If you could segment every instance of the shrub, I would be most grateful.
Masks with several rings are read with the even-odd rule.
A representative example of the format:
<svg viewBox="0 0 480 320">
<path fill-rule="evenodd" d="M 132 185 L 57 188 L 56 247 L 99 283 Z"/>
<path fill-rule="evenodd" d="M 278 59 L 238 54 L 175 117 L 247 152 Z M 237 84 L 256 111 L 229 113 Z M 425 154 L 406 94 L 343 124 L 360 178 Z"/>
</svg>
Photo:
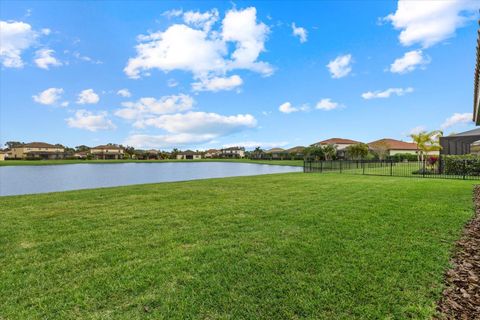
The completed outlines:
<svg viewBox="0 0 480 320">
<path fill-rule="evenodd" d="M 389 156 L 389 160 L 392 160 L 400 162 L 405 161 L 416 161 L 418 160 L 418 156 L 416 154 L 404 153 L 399 153 L 392 156 Z"/>
<path fill-rule="evenodd" d="M 460 156 L 444 156 L 444 173 L 448 175 L 461 175 L 480 176 L 480 157 L 473 155 L 464 155 Z"/>
</svg>

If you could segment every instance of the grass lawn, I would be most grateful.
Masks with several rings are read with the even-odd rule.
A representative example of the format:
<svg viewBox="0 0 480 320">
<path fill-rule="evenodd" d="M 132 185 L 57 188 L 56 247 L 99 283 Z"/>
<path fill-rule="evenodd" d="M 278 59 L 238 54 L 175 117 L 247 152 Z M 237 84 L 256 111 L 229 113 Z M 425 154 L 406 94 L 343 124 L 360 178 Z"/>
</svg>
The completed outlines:
<svg viewBox="0 0 480 320">
<path fill-rule="evenodd" d="M 263 164 L 280 165 L 299 166 L 303 166 L 303 160 L 261 160 L 239 159 L 212 159 L 190 160 L 136 160 L 127 159 L 123 160 L 14 160 L 0 161 L 0 166 L 8 166 L 31 165 L 55 165 L 74 164 L 81 163 L 100 164 L 123 163 L 130 163 L 134 162 L 143 163 L 151 163 L 174 162 L 231 162 L 252 163 Z"/>
<path fill-rule="evenodd" d="M 460 236 L 463 225 L 472 215 L 472 182 L 349 175 L 293 173 L 133 186 L 27 196 L 0 197 L 0 319 L 290 319 L 295 318 L 344 319 L 430 319 L 442 289 L 443 278 L 456 239 Z"/>
</svg>

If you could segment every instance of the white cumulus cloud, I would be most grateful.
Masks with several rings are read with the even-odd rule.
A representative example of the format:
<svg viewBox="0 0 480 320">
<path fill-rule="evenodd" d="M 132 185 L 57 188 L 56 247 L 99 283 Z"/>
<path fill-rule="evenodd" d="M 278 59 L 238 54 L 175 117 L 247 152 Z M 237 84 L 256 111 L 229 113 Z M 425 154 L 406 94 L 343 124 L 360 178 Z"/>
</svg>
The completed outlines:
<svg viewBox="0 0 480 320">
<path fill-rule="evenodd" d="M 51 66 L 61 66 L 62 64 L 58 59 L 54 57 L 55 50 L 45 48 L 36 51 L 34 60 L 37 67 L 48 70 Z"/>
<path fill-rule="evenodd" d="M 58 100 L 60 100 L 62 95 L 64 91 L 63 88 L 50 88 L 43 91 L 36 95 L 33 95 L 33 100 L 38 103 L 46 105 L 51 105 L 55 104 Z"/>
<path fill-rule="evenodd" d="M 417 67 L 424 68 L 426 64 L 430 63 L 430 57 L 424 57 L 422 50 L 414 50 L 405 53 L 403 57 L 396 59 L 391 65 L 389 70 L 393 73 L 397 73 L 402 74 L 414 71 Z"/>
<path fill-rule="evenodd" d="M 246 128 L 252 128 L 256 126 L 257 122 L 255 118 L 249 114 L 242 114 L 231 116 L 226 116 L 215 113 L 197 112 L 187 112 L 168 115 L 163 115 L 158 117 L 150 118 L 145 120 L 145 125 L 160 128 L 172 133 L 206 134 L 214 135 L 218 137 L 240 131 Z"/>
<path fill-rule="evenodd" d="M 446 119 L 442 125 L 441 124 L 441 129 L 446 129 L 453 126 L 458 124 L 462 124 L 473 123 L 473 114 L 471 113 L 454 113 L 453 115 Z"/>
<path fill-rule="evenodd" d="M 295 107 L 294 108 L 290 102 L 285 102 L 279 106 L 279 111 L 287 114 L 299 111 L 299 109 Z"/>
<path fill-rule="evenodd" d="M 93 91 L 95 90 L 91 89 L 85 89 L 79 93 L 76 103 L 79 104 L 94 104 L 98 103 L 100 99 L 98 94 Z"/>
<path fill-rule="evenodd" d="M 134 126 L 140 128 L 145 126 L 145 120 L 159 115 L 175 113 L 188 111 L 192 109 L 195 103 L 194 99 L 187 95 L 182 94 L 176 95 L 164 96 L 158 99 L 151 97 L 144 97 L 134 102 L 131 101 L 122 103 L 123 108 L 116 111 L 115 115 L 124 119 L 134 121 Z"/>
<path fill-rule="evenodd" d="M 457 28 L 464 26 L 468 21 L 474 19 L 473 12 L 479 10 L 479 2 L 475 0 L 424 1 L 410 1 L 400 0 L 398 4 L 396 12 L 385 17 L 385 20 L 390 21 L 395 28 L 401 30 L 399 37 L 399 42 L 405 46 L 409 46 L 417 43 L 421 45 L 425 48 L 429 47 L 453 36 Z"/>
<path fill-rule="evenodd" d="M 117 91 L 117 95 L 121 96 L 122 97 L 131 97 L 131 94 L 129 90 L 125 88 L 123 89 L 121 89 Z"/>
<path fill-rule="evenodd" d="M 306 29 L 302 27 L 297 27 L 295 23 L 292 23 L 291 28 L 292 26 L 292 34 L 297 37 L 298 37 L 301 43 L 305 43 L 307 41 L 308 33 Z"/>
<path fill-rule="evenodd" d="M 185 24 L 173 24 L 165 30 L 137 37 L 140 43 L 136 46 L 136 56 L 129 59 L 124 71 L 130 78 L 138 78 L 146 74 L 152 69 L 158 69 L 165 72 L 176 70 L 191 72 L 195 80 L 200 80 L 204 82 L 211 78 L 220 77 L 226 78 L 226 73 L 236 69 L 245 69 L 261 73 L 263 75 L 270 75 L 274 69 L 266 62 L 258 61 L 259 56 L 265 49 L 264 45 L 269 29 L 265 24 L 257 21 L 256 10 L 253 6 L 242 10 L 233 9 L 227 12 L 221 23 L 221 27 L 213 28 L 218 18 L 218 12 L 214 10 L 205 13 L 195 12 L 188 12 L 183 14 Z"/>
<path fill-rule="evenodd" d="M 186 24 L 199 28 L 201 28 L 208 32 L 214 24 L 218 21 L 219 17 L 219 13 L 217 9 L 213 9 L 205 12 L 192 11 L 188 11 L 183 13 L 183 19 Z"/>
<path fill-rule="evenodd" d="M 413 93 L 414 89 L 410 87 L 406 88 L 389 88 L 385 90 L 381 91 L 370 91 L 366 92 L 361 95 L 363 99 L 370 100 L 368 99 L 383 98 L 388 98 L 392 96 L 393 95 L 402 96 L 408 93 Z"/>
<path fill-rule="evenodd" d="M 332 78 L 341 78 L 346 76 L 350 73 L 352 69 L 351 64 L 353 62 L 351 53 L 346 55 L 338 56 L 337 58 L 331 61 L 327 64 L 327 67 L 331 74 Z"/>
<path fill-rule="evenodd" d="M 198 112 L 189 112 L 182 114 L 163 115 L 145 120 L 145 125 L 151 126 L 165 130 L 166 134 L 156 135 L 135 134 L 130 136 L 126 139 L 125 144 L 140 147 L 168 147 L 208 142 L 220 137 L 239 132 L 249 128 L 254 128 L 257 123 L 256 119 L 251 115 L 247 114 L 240 114 L 231 116 L 227 116 L 214 113 Z"/>
<path fill-rule="evenodd" d="M 108 113 L 104 111 L 96 113 L 81 109 L 76 111 L 74 117 L 72 117 L 65 119 L 69 127 L 87 130 L 90 131 L 95 132 L 99 130 L 104 130 L 115 129 L 116 127 L 110 119 L 108 119 Z"/>
<path fill-rule="evenodd" d="M 223 90 L 231 90 L 240 86 L 244 83 L 240 76 L 236 75 L 233 75 L 229 77 L 217 77 L 201 79 L 199 82 L 192 83 L 192 89 L 195 91 L 210 91 L 215 92 Z"/>
<path fill-rule="evenodd" d="M 338 103 L 333 101 L 329 98 L 323 98 L 325 99 L 321 99 L 316 105 L 316 109 L 324 110 L 327 111 L 336 109 L 342 107 L 342 105 Z"/>
<path fill-rule="evenodd" d="M 49 29 L 45 29 L 39 32 L 32 29 L 31 25 L 27 23 L 18 21 L 0 21 L 0 60 L 3 66 L 9 68 L 20 68 L 24 66 L 24 62 L 22 59 L 22 53 L 33 45 L 38 37 L 43 34 L 45 35 L 49 33 Z"/>
</svg>

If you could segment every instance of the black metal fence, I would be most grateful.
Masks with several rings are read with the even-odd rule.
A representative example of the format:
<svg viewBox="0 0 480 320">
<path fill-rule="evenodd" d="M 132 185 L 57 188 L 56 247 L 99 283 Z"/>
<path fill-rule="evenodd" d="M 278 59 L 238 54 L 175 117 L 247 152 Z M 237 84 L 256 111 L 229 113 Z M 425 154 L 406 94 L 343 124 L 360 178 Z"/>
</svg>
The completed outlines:
<svg viewBox="0 0 480 320">
<path fill-rule="evenodd" d="M 304 172 L 324 172 L 322 173 L 332 172 L 352 174 L 388 176 L 411 177 L 425 178 L 468 179 L 476 179 L 480 180 L 480 159 L 471 160 L 440 158 L 434 162 L 422 161 L 366 160 L 335 160 L 329 161 L 323 160 L 319 161 L 313 160 L 304 160 Z"/>
</svg>

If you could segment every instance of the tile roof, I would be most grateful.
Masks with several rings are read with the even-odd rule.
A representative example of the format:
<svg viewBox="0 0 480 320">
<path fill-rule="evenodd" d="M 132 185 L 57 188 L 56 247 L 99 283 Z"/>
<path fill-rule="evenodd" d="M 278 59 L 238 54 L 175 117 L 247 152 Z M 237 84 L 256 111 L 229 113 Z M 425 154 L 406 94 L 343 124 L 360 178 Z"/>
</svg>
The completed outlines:
<svg viewBox="0 0 480 320">
<path fill-rule="evenodd" d="M 300 153 L 304 151 L 305 149 L 305 147 L 301 146 L 297 146 L 286 150 L 289 153 Z"/>
<path fill-rule="evenodd" d="M 117 146 L 111 145 L 101 145 L 97 146 L 90 149 L 101 149 L 118 150 L 123 150 L 123 148 Z"/>
<path fill-rule="evenodd" d="M 315 143 L 316 144 L 320 144 L 324 145 L 329 144 L 356 144 L 361 143 L 361 142 L 349 139 L 339 138 L 332 138 L 325 140 Z"/>
<path fill-rule="evenodd" d="M 266 150 L 265 153 L 281 153 L 285 152 L 285 149 L 279 148 L 271 148 L 273 149 Z"/>
<path fill-rule="evenodd" d="M 21 146 L 18 147 L 21 148 L 26 147 L 29 148 L 58 148 L 57 146 L 50 144 L 42 142 L 29 142 L 31 143 L 24 144 Z"/>
<path fill-rule="evenodd" d="M 367 143 L 369 147 L 374 147 L 377 145 L 381 144 L 385 144 L 389 150 L 417 150 L 417 144 L 412 142 L 406 142 L 398 140 L 386 138 Z"/>
</svg>

